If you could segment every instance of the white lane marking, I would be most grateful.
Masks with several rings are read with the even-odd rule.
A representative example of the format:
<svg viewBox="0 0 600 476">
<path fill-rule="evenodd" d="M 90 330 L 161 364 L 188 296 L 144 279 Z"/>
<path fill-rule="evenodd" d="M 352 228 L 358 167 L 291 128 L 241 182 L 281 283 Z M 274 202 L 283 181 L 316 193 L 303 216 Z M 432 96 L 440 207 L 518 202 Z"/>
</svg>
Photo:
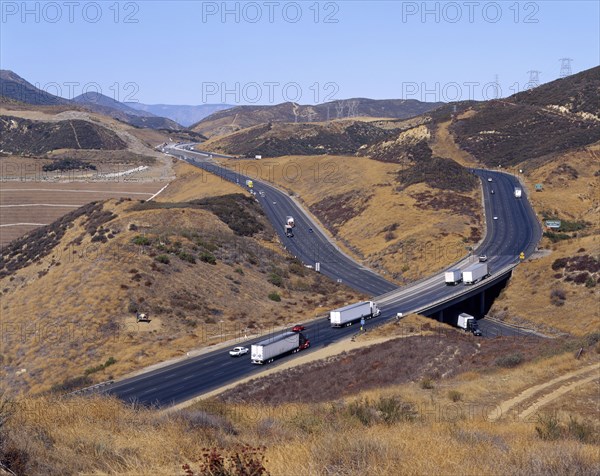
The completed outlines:
<svg viewBox="0 0 600 476">
<path fill-rule="evenodd" d="M 23 226 L 44 226 L 48 224 L 34 223 L 14 223 L 12 224 L 1 224 L 0 227 Z"/>
<path fill-rule="evenodd" d="M 152 200 L 168 187 L 169 184 L 167 184 L 163 187 L 157 192 L 145 201 L 150 201 Z"/>
<path fill-rule="evenodd" d="M 74 208 L 78 208 L 82 206 L 81 204 L 74 205 L 64 204 L 60 204 L 38 203 L 33 203 L 31 204 L 22 204 L 4 205 L 0 205 L 0 208 L 26 207 L 40 206 L 51 207 L 59 207 Z"/>
<path fill-rule="evenodd" d="M 60 189 L 46 189 L 42 188 L 22 189 L 5 189 L 0 190 L 0 193 L 11 192 L 35 191 L 58 192 L 81 193 L 125 193 L 135 195 L 152 195 L 152 192 L 135 192 L 121 191 L 99 190 L 82 190 Z"/>
</svg>

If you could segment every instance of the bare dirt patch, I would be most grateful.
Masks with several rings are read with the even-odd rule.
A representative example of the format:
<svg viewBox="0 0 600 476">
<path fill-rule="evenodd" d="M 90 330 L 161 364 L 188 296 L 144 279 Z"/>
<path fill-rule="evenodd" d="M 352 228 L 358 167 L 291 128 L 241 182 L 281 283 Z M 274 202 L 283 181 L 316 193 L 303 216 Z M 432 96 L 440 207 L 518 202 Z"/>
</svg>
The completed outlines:
<svg viewBox="0 0 600 476">
<path fill-rule="evenodd" d="M 66 214 L 90 202 L 112 198 L 120 198 L 147 199 L 167 184 L 163 182 L 125 182 L 122 178 L 111 182 L 63 182 L 17 181 L 3 182 L 0 191 L 0 235 L 0 247 L 4 247 L 13 240 L 27 232 L 35 229 L 41 224 L 49 224 Z"/>
</svg>

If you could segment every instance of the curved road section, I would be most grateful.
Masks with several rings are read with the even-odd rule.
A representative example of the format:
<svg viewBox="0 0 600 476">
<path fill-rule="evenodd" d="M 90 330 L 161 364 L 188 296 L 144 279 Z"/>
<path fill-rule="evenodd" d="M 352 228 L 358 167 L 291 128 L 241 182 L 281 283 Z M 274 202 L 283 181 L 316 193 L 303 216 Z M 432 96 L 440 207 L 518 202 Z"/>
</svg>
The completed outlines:
<svg viewBox="0 0 600 476">
<path fill-rule="evenodd" d="M 319 261 L 321 273 L 373 297 L 382 311 L 381 316 L 370 322 L 371 326 L 392 319 L 397 312 L 420 312 L 435 304 L 456 298 L 486 284 L 486 280 L 473 286 L 445 286 L 443 272 L 415 284 L 400 288 L 356 262 L 339 250 L 287 194 L 268 184 L 211 163 L 212 154 L 189 150 L 190 144 L 169 146 L 168 153 L 245 188 L 246 179 L 253 180 L 256 199 L 262 206 L 286 249 L 306 264 L 313 265 Z M 170 406 L 215 389 L 244 377 L 255 375 L 263 371 L 263 367 L 251 364 L 249 358 L 231 358 L 226 350 L 217 350 L 107 385 L 104 391 L 125 400 L 160 406 Z M 514 198 L 514 187 L 522 187 L 516 178 L 508 174 L 483 170 L 473 170 L 482 179 L 487 231 L 486 237 L 473 257 L 466 258 L 454 267 L 466 267 L 480 254 L 486 254 L 492 275 L 508 272 L 518 264 L 521 251 L 527 256 L 533 252 L 541 236 L 541 228 L 524 192 L 522 198 Z M 326 317 L 305 323 L 305 332 L 311 343 L 311 348 L 303 352 L 321 348 L 355 333 L 355 327 L 331 328 Z M 480 327 L 486 335 L 513 335 L 522 333 L 514 328 L 480 320 Z M 286 237 L 284 230 L 286 216 L 293 216 L 296 224 L 293 238 Z M 259 338 L 238 343 L 247 347 L 268 337 L 264 335 Z M 280 359 L 285 361 L 293 355 Z"/>
</svg>

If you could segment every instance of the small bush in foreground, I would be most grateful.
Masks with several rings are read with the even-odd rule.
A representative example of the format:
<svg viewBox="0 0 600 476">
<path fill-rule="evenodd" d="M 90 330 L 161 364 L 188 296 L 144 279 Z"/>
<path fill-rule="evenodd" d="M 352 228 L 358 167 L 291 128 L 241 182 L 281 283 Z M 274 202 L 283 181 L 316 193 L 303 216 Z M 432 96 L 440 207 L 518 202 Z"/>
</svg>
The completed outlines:
<svg viewBox="0 0 600 476">
<path fill-rule="evenodd" d="M 535 428 L 537 434 L 540 439 L 548 441 L 554 441 L 560 439 L 574 439 L 584 443 L 593 443 L 596 438 L 594 430 L 590 424 L 586 422 L 582 422 L 570 416 L 567 424 L 562 424 L 554 414 L 543 414 L 538 416 L 538 422 Z"/>
<path fill-rule="evenodd" d="M 456 402 L 460 401 L 462 398 L 462 393 L 456 390 L 452 390 L 448 392 L 448 397 L 451 401 Z"/>
<path fill-rule="evenodd" d="M 160 263 L 165 264 L 169 264 L 170 262 L 170 260 L 168 256 L 163 254 L 164 255 L 160 255 L 156 256 L 155 260 Z"/>
<path fill-rule="evenodd" d="M 151 244 L 151 240 L 147 237 L 146 236 L 138 235 L 132 240 L 133 244 L 141 246 L 147 246 Z"/>
<path fill-rule="evenodd" d="M 216 265 L 216 260 L 215 256 L 210 253 L 207 252 L 203 252 L 200 256 L 200 260 L 203 262 L 208 263 L 212 265 Z"/>
<path fill-rule="evenodd" d="M 508 368 L 512 368 L 517 366 L 523 362 L 524 358 L 522 354 L 518 353 L 512 354 L 500 357 L 495 360 L 495 365 L 501 367 Z"/>
<path fill-rule="evenodd" d="M 268 295 L 268 297 L 269 299 L 276 302 L 280 302 L 281 300 L 281 299 L 280 295 L 276 292 L 273 292 Z"/>
<path fill-rule="evenodd" d="M 197 475 L 208 476 L 268 476 L 269 474 L 264 465 L 266 461 L 265 456 L 266 447 L 253 447 L 246 445 L 229 451 L 223 448 L 205 448 L 200 461 L 199 473 L 195 473 L 189 464 L 184 464 L 182 467 L 186 476 L 193 476 Z"/>
</svg>

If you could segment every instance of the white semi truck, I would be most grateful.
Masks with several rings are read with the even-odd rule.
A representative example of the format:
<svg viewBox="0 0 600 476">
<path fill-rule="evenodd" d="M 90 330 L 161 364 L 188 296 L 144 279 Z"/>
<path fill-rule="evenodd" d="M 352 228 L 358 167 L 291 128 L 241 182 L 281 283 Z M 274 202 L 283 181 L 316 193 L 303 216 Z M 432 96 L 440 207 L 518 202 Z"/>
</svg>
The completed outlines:
<svg viewBox="0 0 600 476">
<path fill-rule="evenodd" d="M 380 311 L 375 303 L 371 301 L 362 302 L 356 303 L 330 311 L 330 321 L 331 327 L 337 327 L 348 326 L 361 319 L 369 319 L 380 315 Z"/>
<path fill-rule="evenodd" d="M 251 346 L 251 362 L 254 364 L 263 364 L 271 362 L 276 358 L 289 354 L 298 352 L 307 348 L 311 345 L 309 341 L 301 332 L 284 332 L 286 333 L 276 335 Z"/>
<path fill-rule="evenodd" d="M 515 198 L 521 198 L 522 194 L 522 192 L 521 188 L 517 187 L 515 187 L 514 190 L 514 194 Z"/>
<path fill-rule="evenodd" d="M 466 268 L 463 272 L 463 280 L 464 284 L 473 284 L 478 282 L 488 276 L 489 272 L 487 263 L 480 263 L 482 262 L 473 264 Z"/>
<path fill-rule="evenodd" d="M 446 271 L 445 274 L 445 281 L 446 285 L 455 285 L 462 281 L 462 271 L 459 269 L 451 269 L 453 270 Z"/>
<path fill-rule="evenodd" d="M 469 331 L 473 333 L 473 335 L 477 336 L 481 336 L 482 334 L 481 330 L 479 329 L 477 321 L 474 316 L 464 313 L 458 315 L 457 326 L 465 331 Z"/>
<path fill-rule="evenodd" d="M 286 224 L 290 226 L 290 227 L 294 227 L 295 225 L 295 224 L 294 220 L 292 216 L 287 216 L 286 219 Z"/>
<path fill-rule="evenodd" d="M 291 226 L 288 224 L 286 224 L 284 228 L 285 228 L 285 234 L 287 237 L 291 237 L 295 236 L 293 234 L 292 226 Z"/>
</svg>

